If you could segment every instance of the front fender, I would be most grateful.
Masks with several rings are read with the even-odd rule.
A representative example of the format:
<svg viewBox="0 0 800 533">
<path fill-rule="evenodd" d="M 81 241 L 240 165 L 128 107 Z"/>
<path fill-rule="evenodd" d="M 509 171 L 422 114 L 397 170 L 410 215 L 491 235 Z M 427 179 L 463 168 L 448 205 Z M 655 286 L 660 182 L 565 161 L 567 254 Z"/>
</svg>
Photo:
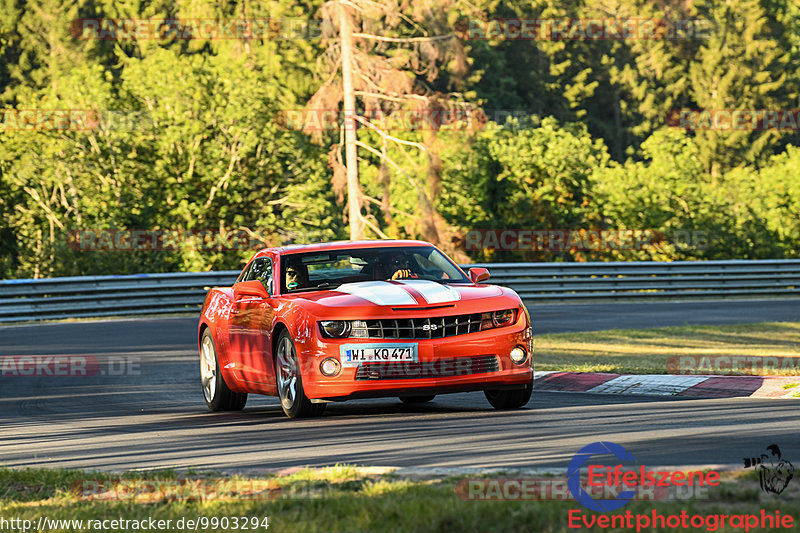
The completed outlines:
<svg viewBox="0 0 800 533">
<path fill-rule="evenodd" d="M 306 364 L 309 360 L 309 356 L 313 356 L 317 351 L 317 342 L 316 327 L 317 317 L 301 305 L 287 301 L 280 304 L 278 308 L 272 330 L 273 348 L 273 354 L 276 346 L 279 330 L 284 328 L 289 332 L 297 350 L 302 378 L 308 375 L 308 369 Z"/>
<path fill-rule="evenodd" d="M 230 371 L 224 367 L 231 362 L 230 353 L 230 339 L 228 328 L 232 307 L 233 298 L 232 289 L 228 288 L 212 288 L 206 296 L 201 312 L 198 328 L 198 352 L 200 348 L 200 343 L 204 329 L 208 328 L 211 332 L 216 347 L 220 370 L 228 385 L 232 386 L 236 381 Z"/>
</svg>

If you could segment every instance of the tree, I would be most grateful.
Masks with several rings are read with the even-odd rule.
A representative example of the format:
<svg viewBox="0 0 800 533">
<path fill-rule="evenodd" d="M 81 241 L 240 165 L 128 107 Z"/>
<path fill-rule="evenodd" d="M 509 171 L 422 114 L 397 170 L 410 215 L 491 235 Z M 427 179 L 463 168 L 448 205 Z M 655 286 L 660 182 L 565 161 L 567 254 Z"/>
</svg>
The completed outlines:
<svg viewBox="0 0 800 533">
<path fill-rule="evenodd" d="M 403 139 L 393 135 L 383 122 L 415 110 L 422 110 L 424 123 L 430 114 L 467 104 L 433 90 L 431 84 L 436 81 L 442 64 L 452 63 L 456 72 L 463 61 L 462 48 L 448 26 L 455 14 L 449 12 L 450 2 L 403 11 L 404 5 L 393 3 L 379 4 L 365 0 L 350 2 L 335 0 L 325 3 L 320 12 L 331 37 L 336 36 L 324 53 L 327 63 L 326 80 L 310 101 L 306 109 L 320 113 L 335 109 L 342 103 L 344 115 L 343 136 L 332 148 L 331 163 L 334 169 L 334 189 L 341 192 L 346 181 L 348 194 L 348 215 L 352 240 L 362 238 L 364 225 L 381 237 L 387 237 L 374 215 L 364 212 L 364 197 L 359 176 L 357 148 L 378 159 L 384 181 L 392 173 L 405 175 L 417 191 L 422 224 L 420 229 L 425 238 L 435 243 L 441 243 L 439 218 L 433 207 L 438 178 L 437 157 L 430 132 L 423 132 L 425 124 L 417 133 L 424 141 Z M 419 185 L 412 175 L 418 166 L 408 148 L 422 152 L 427 158 L 426 181 Z M 358 129 L 378 138 L 377 147 L 358 138 Z M 384 220 L 391 220 L 388 197 L 381 201 L 365 198 L 384 207 Z M 393 148 L 403 155 L 399 163 L 389 154 Z M 369 27 L 383 27 L 383 33 L 370 33 Z M 346 155 L 343 163 L 338 153 L 344 143 Z M 435 120 L 427 122 L 436 130 L 440 125 Z M 390 188 L 384 185 L 384 194 L 389 194 Z"/>
<path fill-rule="evenodd" d="M 800 55 L 793 55 L 789 40 L 792 31 L 790 27 L 770 24 L 768 15 L 759 0 L 732 0 L 721 6 L 715 2 L 701 2 L 699 12 L 713 21 L 713 31 L 690 66 L 691 96 L 700 110 L 775 110 L 795 108 L 799 92 L 797 71 L 800 67 Z M 704 165 L 713 179 L 718 181 L 728 169 L 747 164 L 763 164 L 775 151 L 775 147 L 788 132 L 772 128 L 762 131 L 750 131 L 746 129 L 720 131 L 715 129 L 696 131 L 696 139 Z"/>
<path fill-rule="evenodd" d="M 87 60 L 39 88 L 14 93 L 20 108 L 95 109 L 102 119 L 97 127 L 82 131 L 0 131 L 0 169 L 4 186 L 0 206 L 15 206 L 3 227 L 14 227 L 13 249 L 8 253 L 15 275 L 37 277 L 63 274 L 236 268 L 253 250 L 222 251 L 190 241 L 174 252 L 82 252 L 68 248 L 67 237 L 71 230 L 93 228 L 237 230 L 243 228 L 277 245 L 286 232 L 304 241 L 336 238 L 342 229 L 333 218 L 333 197 L 324 186 L 325 153 L 299 133 L 282 130 L 274 119 L 280 103 L 308 97 L 304 88 L 310 88 L 313 49 L 307 41 L 294 42 L 266 37 L 262 39 L 206 42 L 142 41 L 115 47 L 113 66 Z M 135 117 L 131 124 L 119 124 L 109 118 Z M 269 18 L 270 14 L 255 12 L 254 17 Z M 221 18 L 230 13 L 209 14 Z"/>
</svg>

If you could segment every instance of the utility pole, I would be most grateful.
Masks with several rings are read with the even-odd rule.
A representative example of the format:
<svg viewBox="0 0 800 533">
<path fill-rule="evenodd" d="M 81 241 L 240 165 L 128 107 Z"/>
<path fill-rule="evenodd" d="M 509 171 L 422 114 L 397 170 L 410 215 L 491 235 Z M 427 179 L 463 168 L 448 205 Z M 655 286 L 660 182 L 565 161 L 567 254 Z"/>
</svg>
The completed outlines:
<svg viewBox="0 0 800 533">
<path fill-rule="evenodd" d="M 339 27 L 342 67 L 345 149 L 345 161 L 347 180 L 350 238 L 352 240 L 359 240 L 364 238 L 364 225 L 361 210 L 361 193 L 358 173 L 356 120 L 355 97 L 353 85 L 353 43 L 352 38 L 353 30 L 345 2 L 339 1 Z"/>
</svg>

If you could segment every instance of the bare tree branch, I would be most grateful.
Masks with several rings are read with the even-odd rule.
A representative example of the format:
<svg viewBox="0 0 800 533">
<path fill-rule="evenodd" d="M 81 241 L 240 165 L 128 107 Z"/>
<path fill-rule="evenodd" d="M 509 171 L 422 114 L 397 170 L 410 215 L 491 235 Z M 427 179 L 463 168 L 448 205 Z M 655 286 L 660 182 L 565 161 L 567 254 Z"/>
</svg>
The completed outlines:
<svg viewBox="0 0 800 533">
<path fill-rule="evenodd" d="M 407 99 L 416 99 L 421 100 L 427 102 L 430 98 L 425 96 L 420 95 L 406 94 L 399 97 L 391 96 L 388 94 L 377 93 L 364 91 L 355 91 L 354 93 L 358 96 L 375 98 L 398 102 L 403 102 Z"/>
<path fill-rule="evenodd" d="M 44 210 L 47 217 L 51 224 L 56 224 L 61 230 L 65 229 L 64 225 L 58 220 L 57 216 L 50 207 L 49 205 L 44 202 L 39 194 L 36 190 L 31 187 L 23 186 L 23 190 L 25 190 L 40 206 Z"/>
<path fill-rule="evenodd" d="M 402 43 L 427 42 L 437 41 L 446 39 L 457 38 L 456 34 L 452 33 L 430 37 L 416 37 L 404 38 L 380 36 L 376 35 L 360 33 L 353 33 L 353 38 L 361 38 L 371 40 L 375 40 L 383 42 Z"/>
<path fill-rule="evenodd" d="M 383 239 L 390 239 L 390 237 L 384 233 L 374 224 L 368 219 L 362 215 L 360 215 L 362 221 L 365 225 L 371 229 Z"/>
<path fill-rule="evenodd" d="M 389 210 L 412 218 L 418 219 L 421 218 L 417 215 L 412 214 L 394 207 L 389 206 Z M 361 195 L 364 199 L 372 203 L 380 206 L 382 204 L 380 200 L 373 198 L 367 195 Z"/>
<path fill-rule="evenodd" d="M 397 172 L 407 177 L 407 178 L 412 184 L 418 192 L 422 192 L 419 186 L 406 170 L 399 166 L 391 157 L 385 156 L 379 151 L 373 147 L 367 144 L 357 140 L 357 145 L 376 155 L 386 161 L 395 168 Z"/>
<path fill-rule="evenodd" d="M 355 119 L 359 122 L 378 133 L 383 138 L 399 144 L 415 147 L 422 151 L 427 153 L 428 149 L 420 143 L 412 141 L 408 141 L 394 137 L 388 134 L 363 117 L 356 115 Z"/>
</svg>

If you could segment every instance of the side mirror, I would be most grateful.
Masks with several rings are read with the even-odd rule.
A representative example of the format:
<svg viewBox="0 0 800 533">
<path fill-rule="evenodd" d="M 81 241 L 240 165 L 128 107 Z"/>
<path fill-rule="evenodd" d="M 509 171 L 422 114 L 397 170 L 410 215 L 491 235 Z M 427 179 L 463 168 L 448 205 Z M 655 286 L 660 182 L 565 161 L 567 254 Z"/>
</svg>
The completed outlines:
<svg viewBox="0 0 800 533">
<path fill-rule="evenodd" d="M 473 283 L 479 283 L 489 278 L 490 276 L 489 271 L 485 268 L 469 268 L 468 274 Z"/>
<path fill-rule="evenodd" d="M 245 296 L 252 296 L 266 299 L 270 296 L 263 284 L 257 280 L 252 280 L 250 281 L 241 282 L 234 285 L 234 300 L 238 300 Z"/>
</svg>

